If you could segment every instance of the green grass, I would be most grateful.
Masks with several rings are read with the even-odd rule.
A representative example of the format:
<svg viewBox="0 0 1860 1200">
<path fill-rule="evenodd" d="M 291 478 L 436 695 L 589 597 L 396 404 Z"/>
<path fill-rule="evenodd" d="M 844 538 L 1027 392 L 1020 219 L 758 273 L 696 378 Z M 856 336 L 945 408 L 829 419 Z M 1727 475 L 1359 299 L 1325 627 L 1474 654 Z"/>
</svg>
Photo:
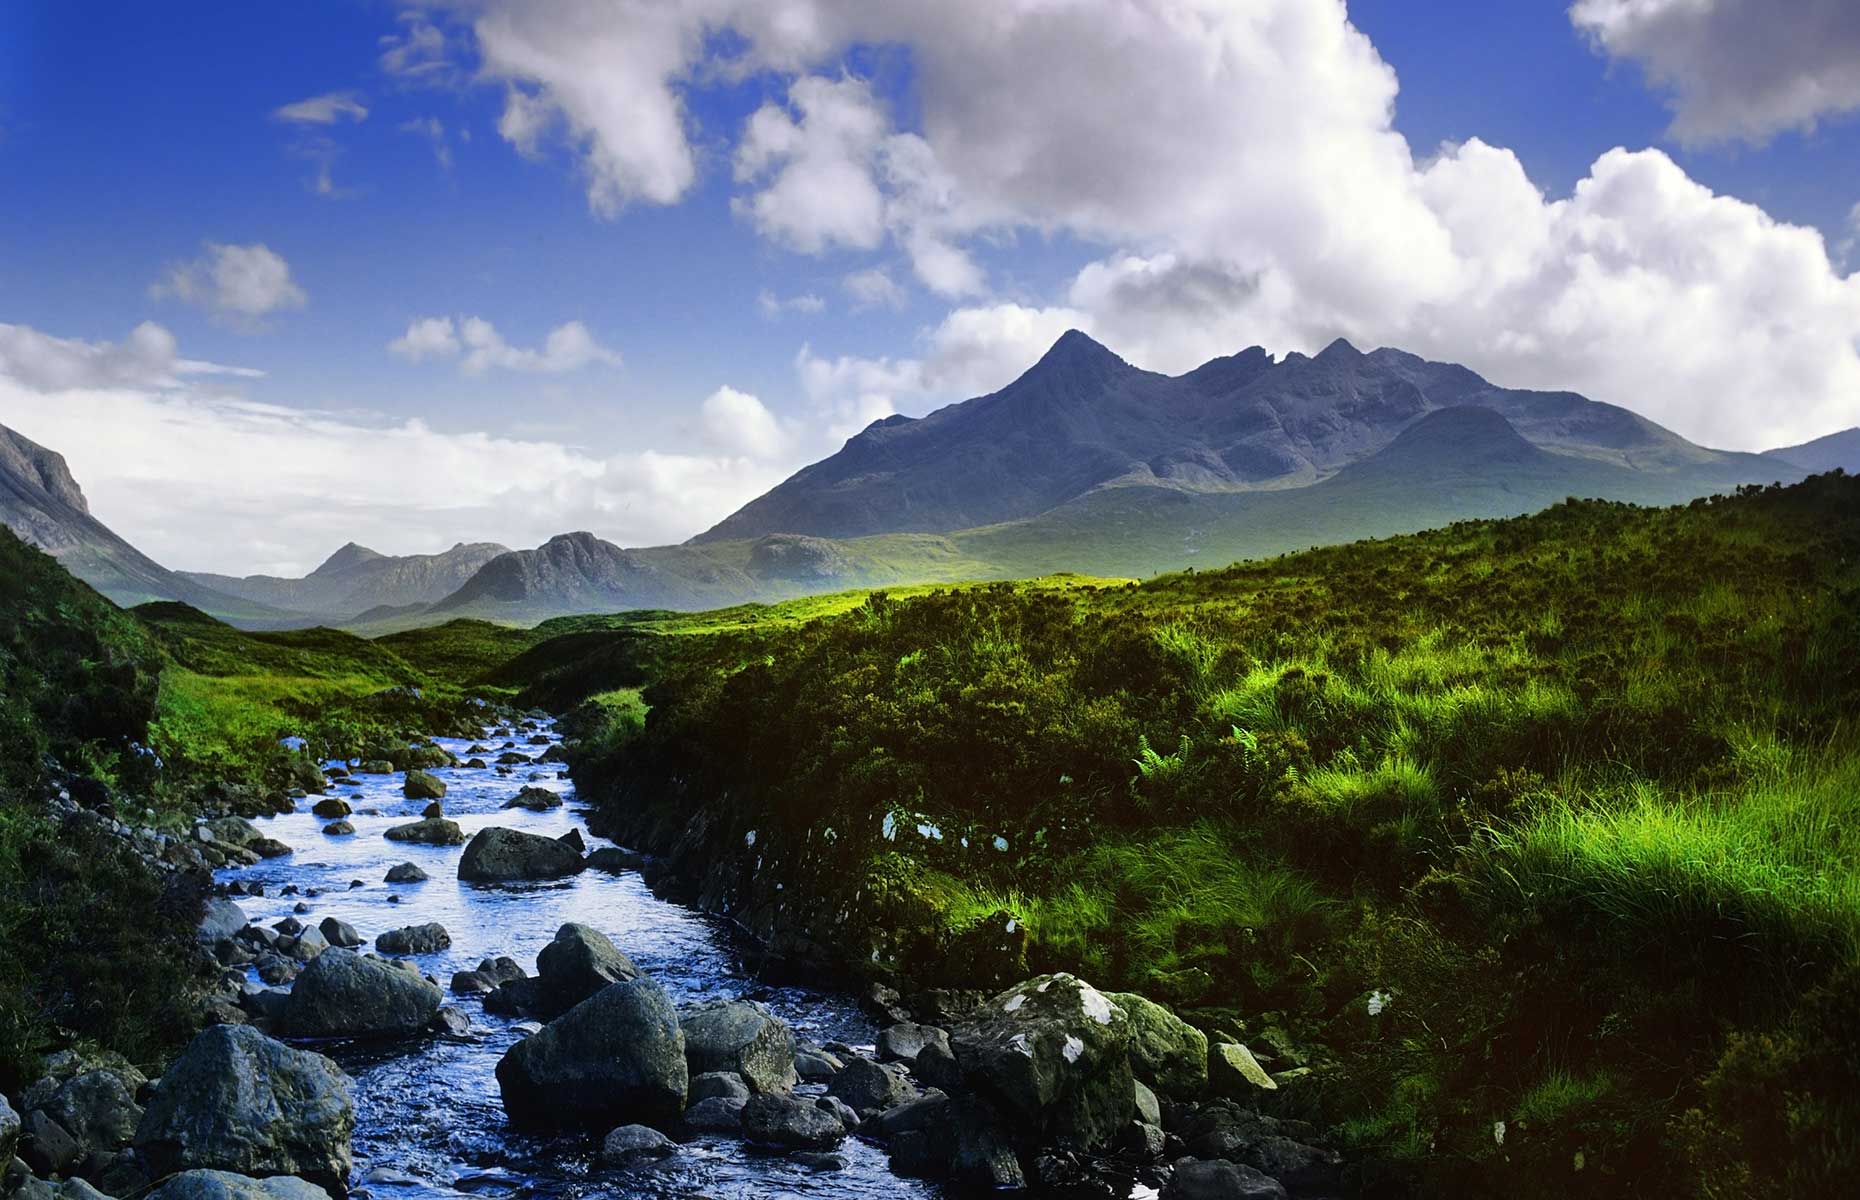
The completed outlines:
<svg viewBox="0 0 1860 1200">
<path fill-rule="evenodd" d="M 1825 478 L 1666 510 L 1595 501 L 1123 586 L 935 589 L 633 620 L 628 679 L 584 671 L 579 694 L 643 685 L 646 723 L 576 763 L 577 779 L 622 836 L 689 856 L 694 872 L 755 856 L 738 902 L 748 912 L 788 911 L 858 968 L 916 981 L 985 985 L 1034 968 L 1077 968 L 1102 986 L 1146 989 L 1194 1014 L 1272 1013 L 1337 1056 L 1350 1087 L 1323 1093 L 1346 1140 L 1422 1190 L 1549 1195 L 1575 1191 L 1684 1194 L 1713 1171 L 1773 1172 L 1754 1113 L 1796 1113 L 1792 1146 L 1860 1132 L 1860 1081 L 1811 1077 L 1809 1063 L 1860 1061 L 1860 1037 L 1815 998 L 1860 967 L 1860 897 L 1854 851 L 1860 772 L 1860 480 Z M 1372 991 L 1394 998 L 1373 1045 L 1357 1045 L 1355 1011 Z M 1764 1074 L 1740 1048 L 1767 1037 L 1795 1075 Z M 1802 1160 L 1860 1171 L 1852 1149 Z M 1005 913 L 1025 939 L 1001 959 Z"/>
</svg>

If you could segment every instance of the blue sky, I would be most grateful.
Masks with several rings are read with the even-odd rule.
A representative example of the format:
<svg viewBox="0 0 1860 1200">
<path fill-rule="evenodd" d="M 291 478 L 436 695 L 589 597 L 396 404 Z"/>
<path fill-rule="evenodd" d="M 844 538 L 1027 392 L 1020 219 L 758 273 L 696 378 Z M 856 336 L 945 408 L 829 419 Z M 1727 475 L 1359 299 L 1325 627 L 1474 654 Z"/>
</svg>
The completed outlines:
<svg viewBox="0 0 1860 1200">
<path fill-rule="evenodd" d="M 524 545 L 581 526 L 630 545 L 687 537 L 886 411 L 918 412 L 1005 384 L 1067 326 L 1080 325 L 1139 365 L 1175 372 L 1249 344 L 1311 351 L 1338 334 L 1465 362 L 1504 384 L 1570 388 L 1635 408 L 1703 442 L 1746 448 L 1793 442 L 1860 422 L 1860 69 L 1860 22 L 1818 0 L 1779 32 L 1746 0 L 1492 4 L 1298 0 L 891 5 L 832 0 L 393 4 L 354 1 L 313 6 L 248 5 L 7 4 L 0 18 L 0 421 L 65 452 L 104 519 L 172 566 L 302 571 L 350 537 L 399 553 L 487 537 Z M 403 339 L 428 320 L 425 355 Z"/>
</svg>

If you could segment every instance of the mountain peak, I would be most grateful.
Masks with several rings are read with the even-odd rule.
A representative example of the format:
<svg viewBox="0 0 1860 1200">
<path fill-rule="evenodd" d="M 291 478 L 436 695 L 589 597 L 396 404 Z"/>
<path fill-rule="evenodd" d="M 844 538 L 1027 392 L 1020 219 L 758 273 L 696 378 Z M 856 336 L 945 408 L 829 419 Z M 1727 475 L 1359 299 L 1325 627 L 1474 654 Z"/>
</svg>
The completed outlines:
<svg viewBox="0 0 1860 1200">
<path fill-rule="evenodd" d="M 311 573 L 312 577 L 336 573 L 375 559 L 383 557 L 379 552 L 350 541 L 333 554 Z"/>
<path fill-rule="evenodd" d="M 55 500 L 85 515 L 89 514 L 88 503 L 62 455 L 46 448 L 5 427 L 0 425 L 0 472 L 36 485 Z"/>
<path fill-rule="evenodd" d="M 1092 368 L 1103 369 L 1128 367 L 1127 363 L 1118 355 L 1080 330 L 1070 329 L 1059 338 L 1034 367 L 1034 372 L 1046 368 L 1062 367 L 1067 369 Z"/>
<path fill-rule="evenodd" d="M 1331 342 L 1316 356 L 1314 361 L 1322 362 L 1347 361 L 1364 357 L 1360 351 L 1344 337 L 1338 337 Z"/>
</svg>

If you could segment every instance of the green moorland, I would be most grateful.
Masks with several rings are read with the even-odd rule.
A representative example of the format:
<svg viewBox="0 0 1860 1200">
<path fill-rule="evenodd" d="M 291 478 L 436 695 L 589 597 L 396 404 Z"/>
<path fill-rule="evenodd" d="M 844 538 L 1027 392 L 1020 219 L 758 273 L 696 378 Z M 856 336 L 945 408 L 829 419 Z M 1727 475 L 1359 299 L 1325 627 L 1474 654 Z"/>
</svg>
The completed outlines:
<svg viewBox="0 0 1860 1200">
<path fill-rule="evenodd" d="M 1860 480 L 1835 475 L 1664 510 L 1573 500 L 1542 512 L 1118 586 L 881 593 L 807 623 L 652 617 L 705 631 L 626 652 L 605 678 L 582 642 L 528 652 L 555 703 L 599 693 L 581 712 L 577 778 L 615 832 L 661 854 L 686 885 L 783 946 L 914 985 L 980 985 L 1021 972 L 1061 968 L 1165 1000 L 1203 1024 L 1306 1049 L 1316 1068 L 1295 1099 L 1332 1124 L 1386 1184 L 1443 1194 L 1742 1195 L 1840 1193 L 1860 1172 L 1860 594 Z"/>
<path fill-rule="evenodd" d="M 197 881 L 163 880 L 95 822 L 56 822 L 37 798 L 64 786 L 83 806 L 174 829 L 202 807 L 285 789 L 314 771 L 313 756 L 380 752 L 416 733 L 469 724 L 464 692 L 411 666 L 389 649 L 336 631 L 245 634 L 183 605 L 162 602 L 124 612 L 0 527 L 0 1087 L 14 1088 L 39 1054 L 80 1039 L 152 1064 L 190 1035 L 182 996 L 196 985 L 186 947 L 200 900 Z M 290 736 L 307 739 L 303 751 L 283 744 Z"/>
</svg>

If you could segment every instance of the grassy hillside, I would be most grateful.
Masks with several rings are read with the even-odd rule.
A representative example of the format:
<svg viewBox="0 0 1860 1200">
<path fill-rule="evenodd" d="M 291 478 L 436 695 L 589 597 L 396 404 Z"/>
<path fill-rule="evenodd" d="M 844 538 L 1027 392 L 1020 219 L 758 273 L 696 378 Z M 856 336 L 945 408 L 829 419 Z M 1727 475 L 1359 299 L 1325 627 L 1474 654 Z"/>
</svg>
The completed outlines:
<svg viewBox="0 0 1860 1200">
<path fill-rule="evenodd" d="M 969 984 L 1055 966 L 1170 1001 L 1201 1022 L 1317 1048 L 1300 1100 L 1406 1181 L 1451 1194 L 1819 1194 L 1842 1191 L 1860 1166 L 1860 793 L 1860 480 L 1834 476 L 1661 511 L 1598 501 L 1102 590 L 983 588 L 903 599 L 882 594 L 812 623 L 744 628 L 664 642 L 642 697 L 604 696 L 576 769 L 618 833 L 664 854 L 716 904 L 790 949 L 916 982 Z"/>
</svg>

